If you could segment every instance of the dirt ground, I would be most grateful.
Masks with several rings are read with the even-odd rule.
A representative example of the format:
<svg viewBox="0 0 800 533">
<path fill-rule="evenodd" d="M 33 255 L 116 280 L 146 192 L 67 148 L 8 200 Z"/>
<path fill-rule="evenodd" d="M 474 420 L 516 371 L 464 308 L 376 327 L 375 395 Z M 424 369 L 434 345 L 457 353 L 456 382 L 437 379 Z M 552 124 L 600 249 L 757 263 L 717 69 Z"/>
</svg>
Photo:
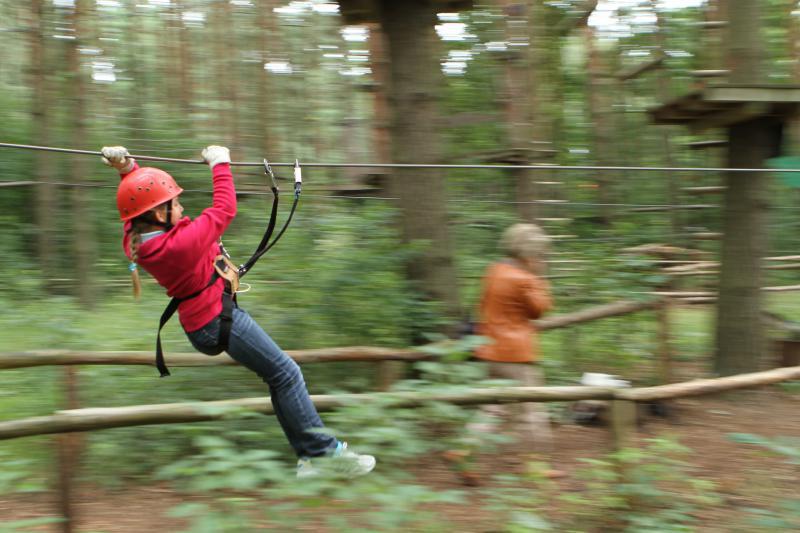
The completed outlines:
<svg viewBox="0 0 800 533">
<path fill-rule="evenodd" d="M 638 440 L 667 435 L 673 436 L 694 452 L 687 459 L 691 465 L 691 477 L 712 480 L 723 502 L 720 506 L 700 512 L 698 531 L 754 531 L 743 524 L 744 508 L 768 506 L 781 499 L 796 498 L 799 467 L 766 453 L 761 448 L 731 442 L 729 433 L 751 433 L 766 437 L 786 436 L 800 438 L 800 395 L 786 393 L 774 387 L 730 397 L 706 397 L 680 400 L 671 404 L 668 418 L 647 416 L 639 429 Z M 111 491 L 88 486 L 77 486 L 75 493 L 75 509 L 78 517 L 76 532 L 174 532 L 186 527 L 185 521 L 167 516 L 168 510 L 187 499 L 166 485 Z M 414 468 L 419 482 L 438 488 L 466 490 L 477 500 L 490 483 L 491 475 L 504 472 L 522 473 L 529 455 L 522 444 L 491 455 L 478 457 L 474 469 L 476 486 L 471 486 L 446 458 L 432 455 Z M 555 450 L 544 458 L 553 468 L 563 472 L 564 476 L 553 480 L 561 492 L 580 491 L 582 486 L 575 473 L 583 467 L 580 458 L 599 457 L 610 450 L 610 434 L 607 427 L 590 427 L 558 423 L 554 428 Z M 28 495 L 0 498 L 0 531 L 5 521 L 58 515 L 54 494 L 37 493 Z M 489 513 L 475 505 L 439 509 L 452 525 L 452 531 L 479 532 L 498 531 Z M 40 526 L 36 531 L 60 531 L 59 525 Z"/>
</svg>

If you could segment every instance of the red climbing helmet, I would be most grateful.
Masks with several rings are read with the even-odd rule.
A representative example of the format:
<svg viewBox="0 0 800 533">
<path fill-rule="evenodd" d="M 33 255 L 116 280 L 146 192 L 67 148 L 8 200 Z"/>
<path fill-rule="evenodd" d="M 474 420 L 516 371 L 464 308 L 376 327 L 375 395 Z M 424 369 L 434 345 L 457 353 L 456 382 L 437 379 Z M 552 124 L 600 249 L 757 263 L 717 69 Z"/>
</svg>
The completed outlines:
<svg viewBox="0 0 800 533">
<path fill-rule="evenodd" d="M 178 196 L 183 190 L 168 173 L 156 168 L 148 167 L 141 167 L 124 177 L 119 184 L 117 194 L 117 205 L 122 221 L 128 221 Z"/>
</svg>

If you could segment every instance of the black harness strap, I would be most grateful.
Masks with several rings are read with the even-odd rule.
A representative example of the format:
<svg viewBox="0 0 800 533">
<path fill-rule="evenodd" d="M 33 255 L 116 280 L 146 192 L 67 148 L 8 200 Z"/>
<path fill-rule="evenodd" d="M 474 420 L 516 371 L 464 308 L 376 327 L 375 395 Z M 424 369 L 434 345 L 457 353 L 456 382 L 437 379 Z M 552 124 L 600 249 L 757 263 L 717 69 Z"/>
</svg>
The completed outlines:
<svg viewBox="0 0 800 533">
<path fill-rule="evenodd" d="M 299 163 L 296 159 L 294 170 L 294 200 L 289 214 L 283 226 L 278 234 L 272 242 L 268 242 L 274 230 L 278 204 L 278 190 L 273 173 L 269 164 L 265 158 L 264 161 L 265 173 L 271 177 L 272 181 L 272 190 L 274 197 L 269 226 L 256 250 L 247 262 L 239 267 L 239 275 L 241 279 L 252 267 L 257 261 L 261 257 L 275 245 L 282 236 L 288 227 L 296 210 L 301 192 L 302 185 L 301 173 Z"/>
<path fill-rule="evenodd" d="M 272 170 L 267 159 L 263 159 L 265 174 L 269 176 L 271 180 L 271 189 L 273 196 L 273 201 L 268 226 L 261 240 L 252 256 L 243 264 L 239 268 L 239 276 L 242 277 L 255 263 L 259 257 L 259 252 L 267 247 L 276 225 L 277 215 L 279 200 L 279 190 Z"/>
<path fill-rule="evenodd" d="M 173 297 L 170 301 L 160 317 L 156 346 L 156 366 L 160 373 L 160 377 L 165 377 L 171 375 L 166 365 L 163 352 L 160 335 L 163 328 L 175 313 L 180 303 L 189 300 L 198 296 L 215 283 L 219 276 L 216 271 L 212 275 L 208 283 L 203 288 L 188 296 L 183 298 Z M 228 326 L 224 340 L 224 346 L 221 351 L 227 348 L 230 326 Z M 229 316 L 228 323 L 232 322 L 232 306 L 228 307 Z M 225 300 L 223 296 L 223 315 L 225 312 Z M 222 340 L 222 325 L 221 323 L 220 336 L 220 340 Z"/>
<path fill-rule="evenodd" d="M 236 291 L 238 287 L 238 279 L 234 279 L 237 286 L 233 286 L 230 279 L 226 278 L 226 268 L 231 268 L 230 257 L 220 241 L 220 253 L 225 259 L 215 264 L 215 270 L 206 286 L 194 293 L 184 298 L 173 297 L 161 315 L 157 337 L 156 350 L 156 366 L 162 378 L 171 375 L 165 363 L 160 334 L 162 329 L 174 314 L 180 303 L 196 297 L 216 282 L 219 277 L 224 280 L 225 286 L 222 296 L 222 310 L 219 316 L 220 320 L 220 328 L 217 346 L 217 354 L 227 349 L 233 320 L 233 308 L 237 306 L 236 297 Z M 288 217 L 280 231 L 274 240 L 270 241 L 276 225 L 278 202 L 278 189 L 275 178 L 268 161 L 264 158 L 265 173 L 270 176 L 272 183 L 271 187 L 274 197 L 269 224 L 256 250 L 249 260 L 237 269 L 238 278 L 244 276 L 261 256 L 276 244 L 289 226 L 298 204 L 302 185 L 299 162 L 295 160 L 294 177 L 294 200 Z M 170 228 L 169 219 L 171 205 L 167 205 L 168 223 L 167 232 Z"/>
<path fill-rule="evenodd" d="M 156 352 L 156 366 L 160 373 L 160 377 L 165 377 L 171 375 L 165 363 L 160 335 L 163 327 L 170 319 L 178 308 L 179 305 L 182 299 L 176 298 L 172 298 L 160 317 L 159 326 L 157 335 Z"/>
</svg>

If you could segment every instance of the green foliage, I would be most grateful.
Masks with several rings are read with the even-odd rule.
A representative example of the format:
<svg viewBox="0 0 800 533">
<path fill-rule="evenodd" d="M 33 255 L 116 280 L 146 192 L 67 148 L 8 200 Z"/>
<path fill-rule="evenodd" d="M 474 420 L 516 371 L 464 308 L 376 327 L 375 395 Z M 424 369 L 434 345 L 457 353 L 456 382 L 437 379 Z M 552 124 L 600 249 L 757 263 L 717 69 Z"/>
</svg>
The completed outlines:
<svg viewBox="0 0 800 533">
<path fill-rule="evenodd" d="M 767 508 L 748 508 L 753 515 L 751 523 L 755 526 L 771 531 L 797 531 L 800 527 L 800 498 L 795 497 L 776 502 L 774 506 Z M 736 433 L 728 435 L 730 439 L 738 443 L 762 447 L 774 455 L 783 457 L 795 473 L 800 473 L 800 439 L 787 437 L 768 438 L 751 434 Z"/>
<path fill-rule="evenodd" d="M 40 480 L 33 477 L 34 469 L 34 465 L 32 460 L 15 456 L 10 453 L 0 450 L 0 463 L 3 467 L 0 471 L 0 494 L 15 493 L 26 493 L 44 490 L 44 487 Z"/>
<path fill-rule="evenodd" d="M 616 531 L 641 532 L 692 531 L 696 520 L 696 510 L 717 505 L 720 501 L 711 482 L 691 476 L 691 465 L 684 458 L 692 452 L 669 438 L 649 439 L 647 447 L 639 449 L 629 449 L 602 459 L 583 459 L 585 466 L 575 474 L 583 483 L 582 490 L 563 492 L 543 475 L 547 465 L 531 463 L 526 481 L 534 484 L 534 489 L 520 485 L 521 480 L 506 476 L 497 478 L 500 488 L 488 490 L 486 495 L 492 502 L 491 509 L 508 517 L 507 531 Z M 551 501 L 558 501 L 558 511 L 553 511 Z"/>
<path fill-rule="evenodd" d="M 37 518 L 6 521 L 0 523 L 0 533 L 16 533 L 30 531 L 41 531 L 41 527 L 47 525 L 60 523 L 62 519 L 54 517 L 44 517 L 42 518 Z"/>
<path fill-rule="evenodd" d="M 764 448 L 776 455 L 783 456 L 790 465 L 800 466 L 800 439 L 787 437 L 779 437 L 772 439 L 750 434 L 738 433 L 729 434 L 730 439 L 738 443 L 759 446 Z"/>
<path fill-rule="evenodd" d="M 324 471 L 320 476 L 296 480 L 293 465 L 279 459 L 277 453 L 263 449 L 263 441 L 256 450 L 250 434 L 227 433 L 223 436 L 200 435 L 192 441 L 196 452 L 160 470 L 158 477 L 175 481 L 183 489 L 196 494 L 215 495 L 212 501 L 182 505 L 171 515 L 191 518 L 190 532 L 243 530 L 268 525 L 286 530 L 316 524 L 340 530 L 399 531 L 441 531 L 447 524 L 432 508 L 436 505 L 462 505 L 466 503 L 459 491 L 439 490 L 415 482 L 405 466 L 454 444 L 470 416 L 469 410 L 433 402 L 414 409 L 394 407 L 392 398 L 383 401 L 347 406 L 326 416 L 330 428 L 336 428 L 335 434 L 355 436 L 350 445 L 359 452 L 376 454 L 379 462 L 375 472 L 362 478 L 346 480 Z M 447 374 L 450 387 L 481 376 L 481 365 L 432 363 L 420 366 L 421 379 L 398 384 L 397 390 L 426 390 L 437 386 L 438 379 Z M 431 364 L 449 368 L 449 373 Z"/>
</svg>

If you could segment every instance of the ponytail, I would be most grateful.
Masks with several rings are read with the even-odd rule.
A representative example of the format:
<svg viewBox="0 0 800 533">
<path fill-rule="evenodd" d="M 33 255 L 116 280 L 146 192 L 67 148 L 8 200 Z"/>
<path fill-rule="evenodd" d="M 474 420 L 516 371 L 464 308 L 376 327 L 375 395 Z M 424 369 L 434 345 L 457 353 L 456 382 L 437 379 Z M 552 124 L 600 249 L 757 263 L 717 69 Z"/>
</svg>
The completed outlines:
<svg viewBox="0 0 800 533">
<path fill-rule="evenodd" d="M 151 226 L 163 226 L 167 232 L 172 226 L 169 222 L 172 201 L 171 199 L 157 207 L 166 207 L 167 224 L 160 222 L 153 217 L 153 210 L 148 211 L 136 217 L 131 220 L 131 226 L 128 232 L 129 242 L 129 249 L 131 261 L 128 267 L 131 275 L 133 290 L 133 295 L 135 299 L 139 299 L 141 292 L 141 282 L 138 270 L 138 250 L 141 243 L 141 233 Z"/>
<path fill-rule="evenodd" d="M 135 299 L 139 299 L 141 292 L 141 282 L 138 270 L 137 262 L 138 256 L 138 248 L 141 241 L 141 234 L 133 226 L 129 234 L 129 242 L 131 262 L 128 267 L 131 274 L 131 277 L 133 289 L 133 295 Z"/>
</svg>

